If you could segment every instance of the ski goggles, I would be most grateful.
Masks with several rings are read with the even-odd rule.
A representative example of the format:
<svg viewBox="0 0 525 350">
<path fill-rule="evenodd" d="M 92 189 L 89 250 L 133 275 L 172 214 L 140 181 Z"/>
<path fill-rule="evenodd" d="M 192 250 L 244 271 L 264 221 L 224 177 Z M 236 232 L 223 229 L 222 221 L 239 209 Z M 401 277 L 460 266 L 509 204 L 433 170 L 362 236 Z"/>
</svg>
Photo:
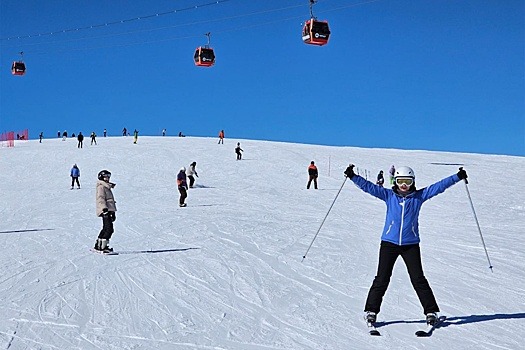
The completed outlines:
<svg viewBox="0 0 525 350">
<path fill-rule="evenodd" d="M 413 178 L 396 178 L 395 180 L 397 185 L 399 186 L 404 185 L 410 186 L 412 185 L 414 181 Z"/>
</svg>

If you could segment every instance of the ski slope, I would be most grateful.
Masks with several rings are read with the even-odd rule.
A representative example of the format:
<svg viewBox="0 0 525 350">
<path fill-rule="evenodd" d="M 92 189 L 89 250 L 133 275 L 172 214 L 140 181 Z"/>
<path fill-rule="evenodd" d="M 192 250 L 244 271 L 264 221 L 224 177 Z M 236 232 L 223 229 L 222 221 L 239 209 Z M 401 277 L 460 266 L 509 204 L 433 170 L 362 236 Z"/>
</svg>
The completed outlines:
<svg viewBox="0 0 525 350">
<path fill-rule="evenodd" d="M 14 148 L 0 148 L 0 193 L 4 201 L 0 209 L 0 269 L 0 349 L 229 349 L 233 350 L 304 349 L 520 349 L 525 335 L 525 192 L 517 180 L 525 171 L 525 157 L 325 146 L 229 139 L 219 146 L 216 138 L 140 137 L 135 145 L 132 137 L 98 138 L 98 145 L 77 148 L 75 139 L 17 142 Z M 413 334 L 424 326 L 422 311 L 401 258 L 397 263 L 377 321 L 381 337 L 369 337 L 363 317 L 363 306 L 376 269 L 385 205 L 344 179 L 343 171 L 351 161 L 362 174 L 374 178 L 380 169 L 387 173 L 391 165 L 409 165 L 415 170 L 418 189 L 457 172 L 462 165 L 469 174 L 469 188 L 492 265 L 491 273 L 463 182 L 456 185 L 424 204 L 420 217 L 421 246 L 424 268 L 446 321 L 430 338 L 418 338 Z M 95 216 L 95 186 L 97 173 L 104 168 L 111 171 L 118 211 L 111 244 L 121 255 L 104 256 L 90 252 L 101 227 L 101 219 Z M 179 208 L 176 175 L 179 168 L 197 161 L 197 187 L 188 191 L 187 208 Z M 320 173 L 318 190 L 306 190 L 307 166 L 314 159 Z M 80 168 L 82 189 L 70 190 L 69 170 L 75 162 Z M 302 258 L 341 187 L 340 193 L 306 258 Z M 236 162 L 234 148 L 238 141 L 244 150 L 243 160 Z"/>
</svg>

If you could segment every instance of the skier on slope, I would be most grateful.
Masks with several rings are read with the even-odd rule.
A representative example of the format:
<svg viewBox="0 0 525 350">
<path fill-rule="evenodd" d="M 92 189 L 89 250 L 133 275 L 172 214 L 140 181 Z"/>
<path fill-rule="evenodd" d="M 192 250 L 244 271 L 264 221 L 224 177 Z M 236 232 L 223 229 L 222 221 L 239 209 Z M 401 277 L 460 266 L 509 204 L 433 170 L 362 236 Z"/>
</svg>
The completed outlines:
<svg viewBox="0 0 525 350">
<path fill-rule="evenodd" d="M 236 160 L 241 160 L 242 158 L 242 154 L 243 150 L 240 145 L 240 142 L 238 142 L 236 147 L 235 150 L 236 156 Z"/>
<path fill-rule="evenodd" d="M 71 191 L 72 189 L 73 191 L 75 182 L 80 190 L 79 176 L 80 178 L 80 171 L 77 165 L 75 163 L 70 171 L 70 175 L 72 179 L 71 186 Z"/>
<path fill-rule="evenodd" d="M 188 188 L 186 178 L 186 168 L 182 167 L 179 172 L 177 176 L 177 182 L 179 193 L 180 193 L 179 204 L 180 207 L 185 207 L 188 205 L 184 202 L 187 197 L 187 190 Z"/>
<path fill-rule="evenodd" d="M 196 163 L 195 161 L 190 164 L 190 165 L 187 172 L 188 179 L 190 180 L 189 187 L 193 189 L 195 180 L 194 175 L 197 177 L 199 177 L 195 168 L 196 167 Z"/>
<path fill-rule="evenodd" d="M 107 170 L 103 170 L 98 173 L 98 180 L 96 186 L 96 212 L 97 216 L 102 218 L 103 227 L 98 236 L 94 249 L 106 253 L 113 252 L 113 249 L 109 247 L 109 241 L 114 231 L 113 223 L 116 219 L 116 203 L 112 191 L 116 184 L 110 182 L 111 173 Z"/>
<path fill-rule="evenodd" d="M 400 255 L 406 264 L 412 285 L 416 292 L 423 307 L 426 318 L 427 324 L 431 325 L 436 322 L 439 308 L 431 288 L 423 272 L 419 244 L 420 240 L 419 236 L 418 217 L 422 204 L 427 200 L 443 192 L 448 188 L 462 180 L 468 178 L 465 170 L 461 169 L 458 173 L 443 179 L 425 188 L 416 190 L 414 170 L 405 166 L 396 169 L 394 176 L 394 186 L 389 190 L 364 179 L 353 171 L 354 165 L 351 164 L 344 173 L 360 189 L 385 202 L 387 206 L 385 225 L 382 233 L 377 274 L 369 291 L 365 306 L 366 318 L 367 322 L 373 325 L 376 321 L 376 317 L 379 312 L 383 297 L 389 284 L 395 262 Z"/>
</svg>

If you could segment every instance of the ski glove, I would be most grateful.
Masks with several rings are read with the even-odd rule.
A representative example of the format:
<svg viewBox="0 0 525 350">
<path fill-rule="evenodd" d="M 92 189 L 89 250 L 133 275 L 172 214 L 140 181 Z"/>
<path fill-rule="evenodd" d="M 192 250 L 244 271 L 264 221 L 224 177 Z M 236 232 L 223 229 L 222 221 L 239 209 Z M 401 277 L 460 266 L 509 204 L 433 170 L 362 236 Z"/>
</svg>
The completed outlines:
<svg viewBox="0 0 525 350">
<path fill-rule="evenodd" d="M 355 174 L 353 170 L 354 166 L 353 164 L 350 164 L 346 169 L 344 173 L 347 177 L 351 179 Z"/>
<path fill-rule="evenodd" d="M 461 170 L 457 173 L 457 177 L 458 176 L 460 180 L 464 180 L 468 178 L 466 171 L 463 169 L 459 169 Z"/>
</svg>

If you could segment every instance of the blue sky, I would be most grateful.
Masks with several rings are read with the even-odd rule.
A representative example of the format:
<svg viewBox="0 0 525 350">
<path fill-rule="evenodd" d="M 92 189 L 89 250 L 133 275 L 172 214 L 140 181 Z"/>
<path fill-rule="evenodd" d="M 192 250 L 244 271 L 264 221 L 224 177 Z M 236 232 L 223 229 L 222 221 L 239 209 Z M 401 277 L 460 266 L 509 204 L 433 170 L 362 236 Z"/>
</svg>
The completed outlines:
<svg viewBox="0 0 525 350">
<path fill-rule="evenodd" d="M 0 131 L 29 129 L 33 139 L 43 130 L 45 137 L 55 137 L 58 130 L 101 134 L 105 127 L 111 135 L 118 135 L 124 127 L 139 130 L 141 135 L 157 135 L 165 127 L 171 135 L 216 136 L 224 128 L 227 137 L 347 146 L 410 149 L 515 155 L 525 156 L 525 2 L 516 0 L 500 1 L 455 0 L 431 1 L 365 1 L 319 0 L 313 9 L 319 20 L 328 20 L 332 34 L 328 45 L 321 47 L 306 45 L 301 40 L 302 23 L 310 17 L 307 0 L 230 0 L 212 4 L 211 0 L 98 1 L 27 1 L 1 0 L 0 8 Z M 211 45 L 217 57 L 215 66 L 207 69 L 194 66 L 192 58 L 196 47 L 206 44 L 205 32 L 211 32 Z M 28 71 L 24 77 L 11 76 L 10 64 L 19 58 L 21 50 Z M 183 10 L 174 13 L 127 21 L 138 17 L 166 13 L 174 10 Z M 87 28 L 121 20 L 125 22 Z"/>
</svg>

